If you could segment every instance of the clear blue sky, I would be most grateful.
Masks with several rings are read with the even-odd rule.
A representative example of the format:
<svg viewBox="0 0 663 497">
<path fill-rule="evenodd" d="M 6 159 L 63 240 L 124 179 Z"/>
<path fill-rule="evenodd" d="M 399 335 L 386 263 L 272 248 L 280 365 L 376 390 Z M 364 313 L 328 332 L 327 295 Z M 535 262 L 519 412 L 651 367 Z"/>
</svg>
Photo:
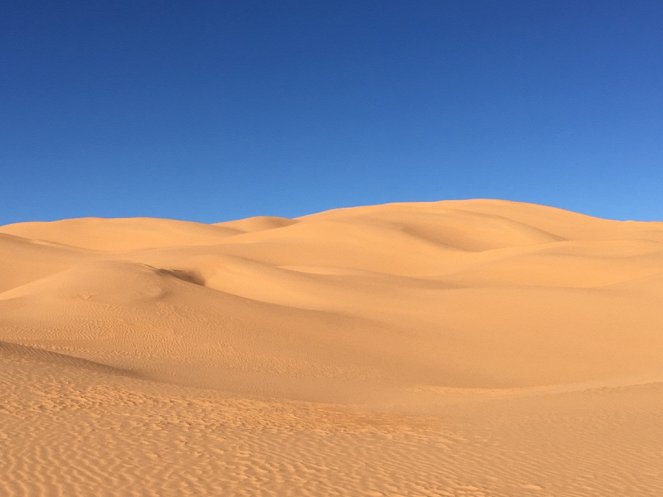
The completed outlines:
<svg viewBox="0 0 663 497">
<path fill-rule="evenodd" d="M 151 216 L 213 221 L 263 214 L 294 216 L 335 207 L 386 202 L 485 197 L 532 201 L 612 218 L 663 219 L 663 4 L 660 0 L 380 1 L 229 1 L 45 1 L 11 0 L 3 2 L 0 17 L 0 223 L 85 216 Z"/>
</svg>

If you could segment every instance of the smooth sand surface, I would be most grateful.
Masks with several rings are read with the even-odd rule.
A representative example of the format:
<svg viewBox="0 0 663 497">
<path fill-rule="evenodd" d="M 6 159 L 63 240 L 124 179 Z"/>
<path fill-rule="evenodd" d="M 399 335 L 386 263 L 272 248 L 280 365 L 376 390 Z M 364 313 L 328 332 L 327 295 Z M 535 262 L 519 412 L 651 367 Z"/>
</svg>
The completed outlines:
<svg viewBox="0 0 663 497">
<path fill-rule="evenodd" d="M 259 217 L 210 225 L 162 219 L 80 219 L 0 226 L 0 496 L 500 496 L 617 496 L 663 496 L 663 223 L 610 221 L 538 205 L 491 200 L 391 204 L 334 210 L 295 219 Z"/>
</svg>

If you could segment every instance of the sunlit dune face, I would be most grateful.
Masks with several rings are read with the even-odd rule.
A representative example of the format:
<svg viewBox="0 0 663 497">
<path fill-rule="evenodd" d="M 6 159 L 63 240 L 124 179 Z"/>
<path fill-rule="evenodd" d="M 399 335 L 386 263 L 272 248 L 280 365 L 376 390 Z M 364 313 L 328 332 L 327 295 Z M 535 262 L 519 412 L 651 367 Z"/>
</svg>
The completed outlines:
<svg viewBox="0 0 663 497">
<path fill-rule="evenodd" d="M 539 205 L 481 200 L 385 205 L 335 210 L 294 219 L 259 217 L 210 225 L 162 219 L 82 219 L 0 226 L 0 351 L 4 400 L 0 415 L 10 464 L 0 469 L 0 492 L 9 495 L 117 495 L 108 490 L 125 484 L 139 495 L 152 488 L 156 495 L 251 495 L 261 489 L 274 495 L 325 495 L 336 489 L 351 489 L 354 495 L 655 495 L 661 491 L 659 448 L 663 442 L 658 416 L 663 412 L 660 382 L 663 345 L 663 224 L 607 221 Z M 118 468 L 129 458 L 135 462 L 128 471 L 106 472 L 90 465 L 91 460 Z M 166 468 L 179 470 L 174 486 L 167 485 Z"/>
</svg>

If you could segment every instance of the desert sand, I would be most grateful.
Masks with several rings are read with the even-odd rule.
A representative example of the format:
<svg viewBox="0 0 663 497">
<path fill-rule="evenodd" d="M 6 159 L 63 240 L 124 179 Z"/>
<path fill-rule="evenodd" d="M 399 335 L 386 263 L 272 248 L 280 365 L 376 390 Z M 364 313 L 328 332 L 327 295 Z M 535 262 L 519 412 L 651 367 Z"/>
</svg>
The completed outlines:
<svg viewBox="0 0 663 497">
<path fill-rule="evenodd" d="M 147 218 L 115 219 L 88 218 L 0 226 L 0 496 L 294 496 L 637 497 L 663 494 L 663 223 L 604 220 L 545 206 L 494 200 L 393 204 L 339 209 L 292 219 L 261 217 L 211 224 Z"/>
</svg>

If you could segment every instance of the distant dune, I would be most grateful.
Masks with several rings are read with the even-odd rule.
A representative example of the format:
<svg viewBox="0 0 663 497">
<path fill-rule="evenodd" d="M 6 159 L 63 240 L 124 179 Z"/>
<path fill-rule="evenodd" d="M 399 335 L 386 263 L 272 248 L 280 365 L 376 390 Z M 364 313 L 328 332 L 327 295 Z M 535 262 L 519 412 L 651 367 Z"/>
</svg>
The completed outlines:
<svg viewBox="0 0 663 497">
<path fill-rule="evenodd" d="M 493 200 L 390 204 L 333 210 L 294 219 L 257 217 L 211 225 L 161 219 L 79 219 L 0 226 L 0 380 L 4 397 L 0 412 L 0 495 L 214 495 L 627 496 L 663 496 L 663 245 L 663 223 L 604 220 L 540 205 Z"/>
</svg>

